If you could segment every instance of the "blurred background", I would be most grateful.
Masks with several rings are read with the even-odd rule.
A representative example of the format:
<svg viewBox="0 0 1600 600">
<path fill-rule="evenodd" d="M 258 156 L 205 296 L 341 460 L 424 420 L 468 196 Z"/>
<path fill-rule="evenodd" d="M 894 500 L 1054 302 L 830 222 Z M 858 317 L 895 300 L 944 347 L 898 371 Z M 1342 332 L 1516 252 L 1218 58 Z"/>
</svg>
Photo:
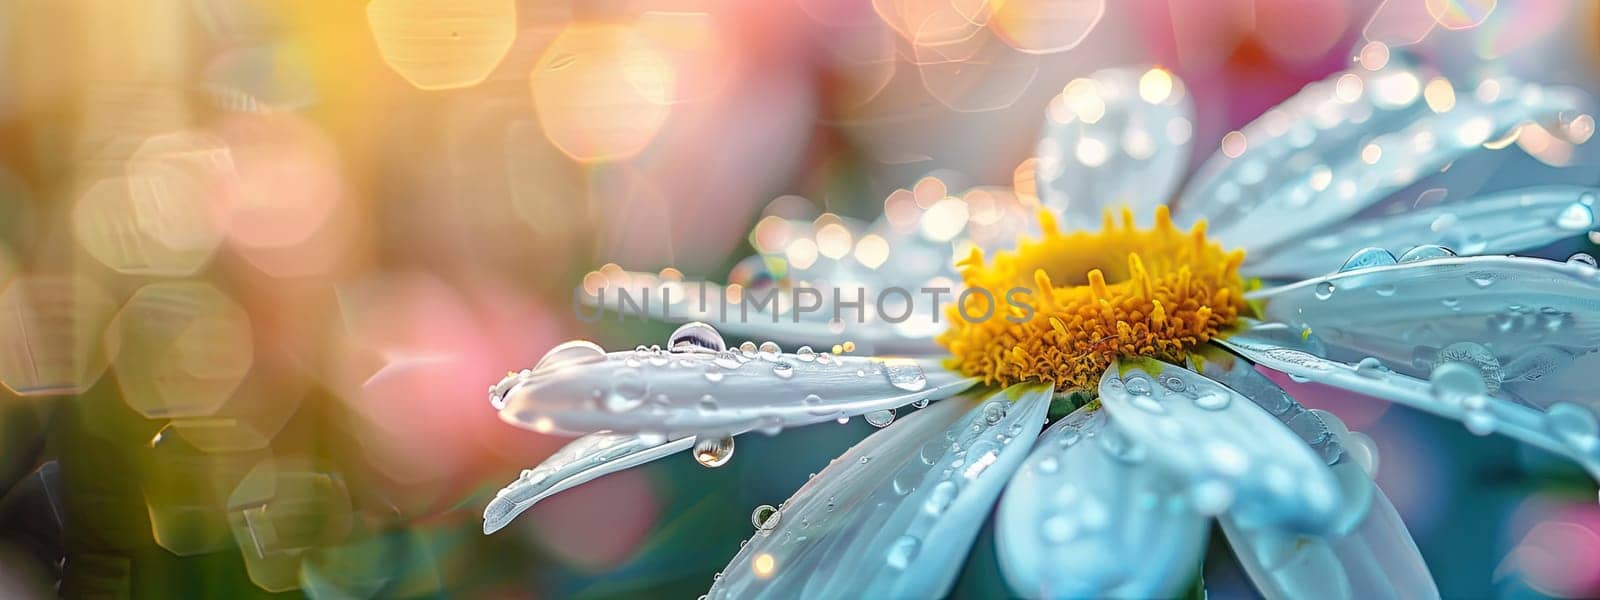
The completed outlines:
<svg viewBox="0 0 1600 600">
<path fill-rule="evenodd" d="M 503 532 L 483 537 L 478 516 L 494 491 L 564 442 L 499 423 L 483 390 L 566 338 L 585 337 L 613 349 L 663 342 L 672 327 L 635 320 L 582 324 L 571 309 L 572 287 L 602 264 L 734 282 L 754 276 L 737 261 L 757 251 L 815 260 L 819 242 L 876 257 L 880 240 L 814 239 L 832 222 L 948 203 L 979 225 L 997 202 L 1028 203 L 1046 109 L 1071 81 L 1105 67 L 1158 65 L 1180 77 L 1198 118 L 1173 136 L 1194 146 L 1193 168 L 1229 133 L 1311 81 L 1404 55 L 1452 78 L 1497 73 L 1599 90 L 1600 5 L 1588 1 L 1400 0 L 138 0 L 0 0 L 0 505 L 0 597 L 97 596 L 530 597 L 696 597 L 749 534 L 751 507 L 777 503 L 871 428 L 860 421 L 743 438 L 733 462 L 711 470 L 682 455 L 598 480 L 541 503 Z M 1591 481 L 1550 456 L 1379 402 L 1297 385 L 1299 394 L 1376 438 L 1384 456 L 1379 480 L 1404 516 L 1446 597 L 1600 596 L 1600 510 Z M 1600 183 L 1600 160 L 1542 131 L 1524 131 L 1510 152 L 1441 187 L 1402 191 L 1418 203 L 1540 182 Z M 954 593 L 960 597 L 1006 596 L 985 531 Z M 1205 574 L 1213 599 L 1254 595 L 1219 543 Z M 1545 253 L 1561 259 L 1600 240 L 1575 240 Z"/>
</svg>

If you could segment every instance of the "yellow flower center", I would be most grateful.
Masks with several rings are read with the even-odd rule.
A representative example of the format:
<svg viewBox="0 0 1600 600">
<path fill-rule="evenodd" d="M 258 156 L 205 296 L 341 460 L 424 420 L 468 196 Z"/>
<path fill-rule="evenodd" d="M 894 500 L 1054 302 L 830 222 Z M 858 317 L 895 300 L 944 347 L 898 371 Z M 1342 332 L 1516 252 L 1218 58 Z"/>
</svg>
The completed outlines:
<svg viewBox="0 0 1600 600">
<path fill-rule="evenodd" d="M 1156 225 L 1150 229 L 1136 228 L 1131 210 L 1123 209 L 1119 226 L 1108 210 L 1100 232 L 1059 233 L 1053 215 L 1041 211 L 1042 240 L 1024 240 L 1016 250 L 998 252 L 988 263 L 977 248 L 957 263 L 967 288 L 987 289 L 1001 307 L 994 318 L 979 320 L 962 317 L 983 314 L 989 306 L 984 295 L 972 294 L 949 308 L 950 327 L 937 340 L 951 352 L 950 366 L 992 384 L 1008 385 L 1029 381 L 1051 382 L 1059 391 L 1091 390 L 1106 367 L 1117 357 L 1148 357 L 1181 362 L 1192 349 L 1216 336 L 1248 309 L 1243 296 L 1247 283 L 1237 274 L 1245 251 L 1227 251 L 1206 237 L 1206 223 L 1198 222 L 1188 233 L 1175 228 L 1165 206 L 1156 208 Z M 1007 293 L 1025 287 L 1028 293 Z"/>
</svg>

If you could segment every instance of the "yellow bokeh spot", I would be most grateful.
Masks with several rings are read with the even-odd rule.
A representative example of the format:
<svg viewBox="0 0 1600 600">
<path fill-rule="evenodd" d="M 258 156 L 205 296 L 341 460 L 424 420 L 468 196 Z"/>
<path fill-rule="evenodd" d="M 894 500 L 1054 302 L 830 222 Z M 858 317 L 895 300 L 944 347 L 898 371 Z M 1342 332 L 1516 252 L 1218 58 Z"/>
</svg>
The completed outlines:
<svg viewBox="0 0 1600 600">
<path fill-rule="evenodd" d="M 573 159 L 581 161 L 617 160 L 635 155 L 656 137 L 670 113 L 677 79 L 676 68 L 650 39 L 627 27 L 616 25 L 574 25 L 569 26 L 548 46 L 530 76 L 531 91 L 540 124 L 550 141 Z"/>
<path fill-rule="evenodd" d="M 431 90 L 468 87 L 484 81 L 508 53 L 517 35 L 517 13 L 515 0 L 372 0 L 367 6 L 367 18 L 380 54 L 387 65 L 417 88 Z"/>
<path fill-rule="evenodd" d="M 965 317 L 984 315 L 991 305 L 981 294 L 969 294 L 964 303 L 949 307 L 950 328 L 937 339 L 952 354 L 950 366 L 992 384 L 1009 385 L 1022 382 L 1049 382 L 1061 390 L 1089 389 L 1114 358 L 1140 356 L 1178 362 L 1197 346 L 1217 336 L 1248 308 L 1243 297 L 1246 285 L 1237 271 L 1245 256 L 1242 250 L 1227 251 L 1207 238 L 1204 221 L 1185 233 L 1173 226 L 1167 207 L 1158 207 L 1153 229 L 1136 229 L 1131 211 L 1124 210 L 1120 225 L 1107 213 L 1102 231 L 1059 233 L 1051 214 L 1041 212 L 1043 239 L 1025 241 L 1014 251 L 999 252 L 988 262 L 976 247 L 958 264 L 967 288 L 989 290 L 999 307 L 989 319 Z M 1029 292 L 1009 293 L 1021 287 Z"/>
</svg>

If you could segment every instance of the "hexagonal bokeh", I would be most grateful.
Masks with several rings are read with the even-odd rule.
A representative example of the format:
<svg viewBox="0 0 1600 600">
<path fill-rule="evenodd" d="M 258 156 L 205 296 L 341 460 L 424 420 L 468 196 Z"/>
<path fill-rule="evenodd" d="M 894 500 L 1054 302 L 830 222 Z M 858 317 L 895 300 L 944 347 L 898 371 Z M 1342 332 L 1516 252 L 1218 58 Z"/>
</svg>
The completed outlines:
<svg viewBox="0 0 1600 600">
<path fill-rule="evenodd" d="M 229 399 L 253 363 L 252 330 L 247 313 L 226 294 L 208 283 L 184 281 L 153 283 L 138 289 L 117 315 L 105 333 L 107 351 L 115 356 L 113 366 L 125 402 L 146 418 L 204 417 L 212 415 Z"/>
<path fill-rule="evenodd" d="M 301 557 L 307 550 L 334 545 L 344 541 L 353 528 L 355 517 L 347 489 L 342 478 L 305 461 L 277 459 L 262 461 L 235 488 L 228 500 L 228 519 L 250 578 L 256 585 L 269 591 L 287 591 L 298 587 Z"/>
<path fill-rule="evenodd" d="M 427 90 L 468 87 L 482 82 L 505 57 L 516 37 L 517 13 L 515 0 L 374 0 L 367 4 L 367 15 L 376 45 L 385 63 L 414 86 Z"/>
<path fill-rule="evenodd" d="M 0 293 L 0 364 L 0 383 L 20 396 L 81 394 L 97 381 L 106 367 L 106 356 L 101 345 L 101 336 L 116 306 L 110 295 L 98 284 L 86 278 L 63 275 L 28 275 L 12 280 Z"/>
</svg>

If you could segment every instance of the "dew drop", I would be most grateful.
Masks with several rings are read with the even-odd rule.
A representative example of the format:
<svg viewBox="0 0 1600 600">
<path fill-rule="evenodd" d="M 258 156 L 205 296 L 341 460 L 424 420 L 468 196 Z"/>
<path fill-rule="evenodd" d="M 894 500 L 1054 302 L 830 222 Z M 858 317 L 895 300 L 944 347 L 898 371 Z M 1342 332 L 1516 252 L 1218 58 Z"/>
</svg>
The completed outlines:
<svg viewBox="0 0 1600 600">
<path fill-rule="evenodd" d="M 1443 246 L 1435 245 L 1421 245 L 1413 248 L 1407 251 L 1400 256 L 1398 260 L 1399 263 L 1406 263 L 1457 256 L 1455 252 Z"/>
<path fill-rule="evenodd" d="M 1217 390 L 1203 390 L 1198 393 L 1194 400 L 1195 405 L 1200 408 L 1207 410 L 1220 410 L 1227 407 L 1231 400 L 1229 395 Z"/>
<path fill-rule="evenodd" d="M 1468 277 L 1470 283 L 1479 288 L 1486 288 L 1494 284 L 1496 279 L 1495 275 L 1490 272 L 1479 271 L 1469 274 Z"/>
<path fill-rule="evenodd" d="M 1004 402 L 996 401 L 992 401 L 984 405 L 982 415 L 984 420 L 987 424 L 992 425 L 996 424 L 1006 416 L 1007 408 Z"/>
<path fill-rule="evenodd" d="M 648 387 L 639 371 L 632 369 L 618 371 L 612 378 L 610 393 L 605 396 L 604 409 L 614 412 L 626 412 L 639 406 L 647 396 Z"/>
<path fill-rule="evenodd" d="M 1384 249 L 1375 247 L 1366 247 L 1352 254 L 1337 271 L 1342 272 L 1388 265 L 1396 264 L 1397 260 L 1392 253 Z"/>
<path fill-rule="evenodd" d="M 782 379 L 788 379 L 793 377 L 795 370 L 793 366 L 786 362 L 776 362 L 773 367 L 773 371 L 774 375 Z"/>
<path fill-rule="evenodd" d="M 1600 268 L 1600 263 L 1598 263 L 1595 257 L 1586 253 L 1579 252 L 1572 255 L 1566 260 L 1567 264 L 1572 265 L 1590 268 Z"/>
<path fill-rule="evenodd" d="M 549 350 L 536 364 L 533 371 L 546 371 L 565 366 L 601 361 L 605 359 L 606 352 L 594 343 L 584 340 L 571 340 L 560 344 Z"/>
<path fill-rule="evenodd" d="M 886 378 L 895 388 L 915 392 L 924 389 L 927 383 L 927 378 L 922 368 L 916 361 L 909 359 L 885 359 L 880 361 L 883 367 Z"/>
<path fill-rule="evenodd" d="M 1332 282 L 1324 281 L 1316 285 L 1314 293 L 1317 299 L 1322 300 L 1326 300 L 1332 297 L 1336 288 Z"/>
<path fill-rule="evenodd" d="M 905 535 L 896 539 L 890 546 L 885 557 L 887 566 L 897 570 L 905 570 L 915 558 L 920 546 L 920 542 L 915 536 Z"/>
<path fill-rule="evenodd" d="M 1558 402 L 1550 407 L 1544 416 L 1544 424 L 1549 433 L 1578 452 L 1592 452 L 1600 443 L 1600 425 L 1594 412 L 1583 406 L 1567 402 Z"/>
<path fill-rule="evenodd" d="M 815 394 L 808 394 L 803 401 L 806 405 L 811 406 L 816 406 L 821 404 L 822 399 L 819 395 Z"/>
<path fill-rule="evenodd" d="M 1499 390 L 1503 379 L 1503 372 L 1500 362 L 1493 353 L 1484 346 L 1473 342 L 1457 342 L 1444 347 L 1438 354 L 1435 365 L 1450 362 L 1463 363 L 1475 369 L 1480 373 L 1484 388 L 1489 394 Z"/>
<path fill-rule="evenodd" d="M 1441 400 L 1452 399 L 1460 400 L 1470 396 L 1482 395 L 1487 391 L 1483 377 L 1475 367 L 1459 362 L 1445 362 L 1432 370 L 1430 378 L 1434 395 Z"/>
<path fill-rule="evenodd" d="M 930 402 L 928 398 L 920 398 L 912 402 L 912 407 L 919 409 L 924 408 L 928 406 Z"/>
<path fill-rule="evenodd" d="M 781 518 L 781 511 L 777 508 L 770 505 L 763 504 L 755 508 L 751 514 L 751 521 L 753 526 L 760 531 L 770 531 L 776 528 Z"/>
<path fill-rule="evenodd" d="M 1592 206 L 1581 199 L 1569 205 L 1557 216 L 1555 223 L 1558 227 L 1568 230 L 1586 230 L 1595 225 L 1595 217 Z"/>
<path fill-rule="evenodd" d="M 1125 390 L 1130 394 L 1137 396 L 1149 396 L 1152 392 L 1152 388 L 1148 379 L 1141 376 L 1132 376 L 1125 379 Z"/>
<path fill-rule="evenodd" d="M 1355 370 L 1357 374 L 1367 378 L 1378 379 L 1383 377 L 1388 373 L 1389 369 L 1383 365 L 1381 361 L 1373 357 L 1366 357 L 1357 363 Z"/>
<path fill-rule="evenodd" d="M 936 484 L 924 504 L 924 511 L 928 514 L 934 516 L 941 515 L 953 501 L 959 490 L 957 484 L 949 480 L 944 480 Z"/>
<path fill-rule="evenodd" d="M 796 358 L 803 362 L 811 362 L 816 360 L 817 356 L 814 350 L 808 346 L 801 346 L 796 352 Z"/>
<path fill-rule="evenodd" d="M 712 367 L 703 373 L 704 377 L 708 382 L 715 383 L 722 381 L 725 376 L 723 372 Z"/>
<path fill-rule="evenodd" d="M 745 363 L 740 361 L 739 355 L 732 351 L 726 350 L 722 352 L 719 352 L 713 360 L 713 364 L 724 369 L 733 370 L 737 369 Z"/>
<path fill-rule="evenodd" d="M 1396 292 L 1396 286 L 1392 284 L 1380 284 L 1374 288 L 1374 292 L 1378 295 L 1384 297 L 1388 297 L 1393 296 Z"/>
<path fill-rule="evenodd" d="M 720 352 L 726 349 L 725 341 L 717 330 L 707 323 L 696 321 L 679 326 L 669 337 L 668 349 L 673 352 L 680 352 L 700 350 L 706 350 L 712 352 Z"/>
<path fill-rule="evenodd" d="M 767 360 L 775 360 L 782 351 L 778 344 L 772 341 L 765 341 L 759 347 L 760 357 Z"/>
<path fill-rule="evenodd" d="M 755 343 L 751 341 L 744 341 L 739 347 L 741 354 L 746 358 L 755 358 L 757 351 L 757 347 Z"/>
<path fill-rule="evenodd" d="M 697 438 L 693 453 L 697 462 L 703 466 L 710 468 L 720 467 L 730 460 L 734 452 L 734 438 L 727 436 L 716 438 Z"/>
<path fill-rule="evenodd" d="M 884 409 L 869 412 L 864 415 L 866 422 L 876 428 L 882 428 L 888 426 L 894 421 L 896 414 L 894 409 Z"/>
<path fill-rule="evenodd" d="M 708 413 L 715 412 L 718 407 L 715 398 L 710 394 L 705 394 L 700 399 L 698 403 L 699 410 Z"/>
<path fill-rule="evenodd" d="M 1053 474 L 1059 470 L 1059 460 L 1053 456 L 1045 456 L 1034 463 L 1034 469 L 1038 472 L 1044 474 Z"/>
</svg>

